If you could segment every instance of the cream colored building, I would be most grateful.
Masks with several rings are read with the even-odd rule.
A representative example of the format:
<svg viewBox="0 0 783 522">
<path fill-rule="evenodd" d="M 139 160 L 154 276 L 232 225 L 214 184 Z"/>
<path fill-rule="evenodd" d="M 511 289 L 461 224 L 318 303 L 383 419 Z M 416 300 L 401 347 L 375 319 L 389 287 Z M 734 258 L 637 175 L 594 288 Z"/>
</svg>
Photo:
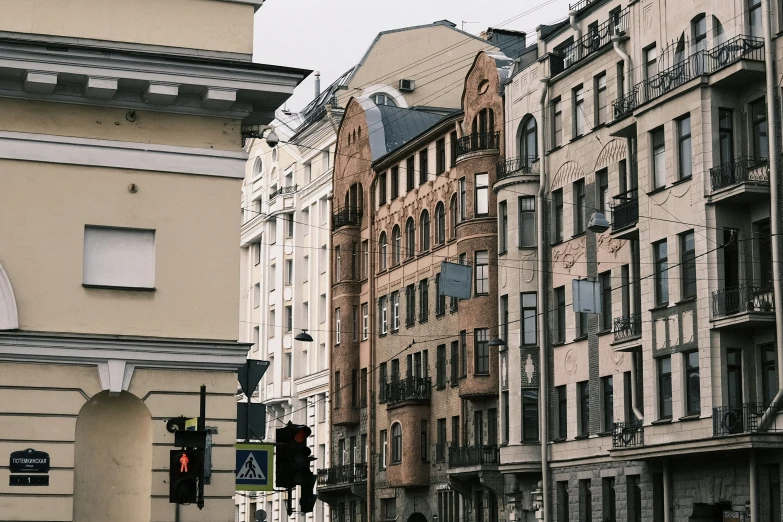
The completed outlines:
<svg viewBox="0 0 783 522">
<path fill-rule="evenodd" d="M 172 0 L 168 2 L 100 0 L 59 1 L 17 0 L 0 2 L 0 270 L 0 500 L 0 519 L 40 521 L 233 521 L 236 368 L 246 359 L 247 345 L 237 341 L 239 259 L 235 251 L 241 223 L 236 210 L 247 156 L 242 147 L 242 124 L 266 124 L 309 71 L 251 63 L 254 12 L 263 1 Z M 174 436 L 165 430 L 167 418 L 198 415 L 200 385 L 208 387 L 206 424 L 215 428 L 211 478 L 203 512 L 194 507 L 169 504 L 168 466 Z M 45 487 L 9 486 L 8 453 L 29 448 L 48 452 L 51 458 L 50 484 Z"/>
</svg>

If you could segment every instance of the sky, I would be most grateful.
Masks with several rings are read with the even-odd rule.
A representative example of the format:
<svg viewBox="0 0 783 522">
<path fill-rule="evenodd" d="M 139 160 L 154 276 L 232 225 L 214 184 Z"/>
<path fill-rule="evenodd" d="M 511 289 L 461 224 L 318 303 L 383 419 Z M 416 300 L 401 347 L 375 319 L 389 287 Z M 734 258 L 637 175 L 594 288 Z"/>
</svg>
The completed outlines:
<svg viewBox="0 0 783 522">
<path fill-rule="evenodd" d="M 324 89 L 352 66 L 356 64 L 379 32 L 408 26 L 428 24 L 446 18 L 461 28 L 464 20 L 464 30 L 475 35 L 491 26 L 527 32 L 529 43 L 535 40 L 535 27 L 566 17 L 568 13 L 568 0 L 395 0 L 391 2 L 381 2 L 377 0 L 267 0 L 255 14 L 254 49 L 254 61 L 269 64 L 297 67 L 321 72 L 321 84 Z M 314 98 L 314 73 L 301 83 L 287 103 L 288 110 L 298 111 Z"/>
</svg>

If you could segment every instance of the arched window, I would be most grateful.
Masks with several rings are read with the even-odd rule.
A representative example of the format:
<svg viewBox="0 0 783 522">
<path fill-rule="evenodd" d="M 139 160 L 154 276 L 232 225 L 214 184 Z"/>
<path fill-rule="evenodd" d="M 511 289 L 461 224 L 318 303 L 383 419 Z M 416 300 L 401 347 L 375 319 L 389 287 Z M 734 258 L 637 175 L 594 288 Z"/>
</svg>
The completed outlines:
<svg viewBox="0 0 783 522">
<path fill-rule="evenodd" d="M 694 53 L 706 50 L 707 46 L 707 19 L 705 14 L 700 14 L 693 19 L 691 23 L 691 34 Z"/>
<path fill-rule="evenodd" d="M 424 210 L 421 215 L 420 224 L 420 251 L 425 252 L 429 250 L 430 244 L 430 220 L 428 211 Z"/>
<path fill-rule="evenodd" d="M 445 210 L 444 206 L 442 202 L 438 202 L 435 209 L 435 243 L 438 245 L 445 243 L 445 231 L 446 227 L 445 220 Z"/>
<path fill-rule="evenodd" d="M 401 239 L 400 228 L 398 225 L 394 225 L 392 233 L 392 266 L 400 264 Z"/>
<path fill-rule="evenodd" d="M 519 148 L 521 158 L 520 159 L 524 165 L 528 165 L 537 159 L 538 155 L 537 150 L 537 126 L 535 118 L 529 115 L 524 122 L 521 128 Z"/>
<path fill-rule="evenodd" d="M 381 105 L 396 106 L 396 103 L 391 95 L 384 93 L 374 93 L 371 98 L 376 105 Z"/>
<path fill-rule="evenodd" d="M 357 183 L 353 183 L 350 187 L 346 197 L 346 208 L 352 212 L 361 215 L 363 208 L 363 192 L 361 184 Z"/>
<path fill-rule="evenodd" d="M 409 259 L 414 257 L 415 253 L 415 226 L 413 218 L 409 217 L 406 223 L 405 229 L 406 231 L 406 251 L 407 249 L 406 257 Z"/>
<path fill-rule="evenodd" d="M 391 463 L 400 463 L 402 459 L 402 438 L 401 423 L 395 423 L 392 425 L 391 432 L 392 445 L 391 452 Z"/>
<path fill-rule="evenodd" d="M 386 270 L 387 266 L 387 237 L 385 232 L 381 232 L 379 239 L 379 270 L 381 271 Z"/>
<path fill-rule="evenodd" d="M 456 193 L 452 195 L 450 205 L 450 225 L 449 223 L 450 231 L 450 236 L 452 239 L 456 238 L 456 227 L 458 219 L 458 210 L 457 195 Z"/>
<path fill-rule="evenodd" d="M 253 168 L 253 177 L 257 177 L 257 176 L 261 175 L 263 166 L 262 158 L 261 157 L 257 157 L 254 163 Z"/>
</svg>

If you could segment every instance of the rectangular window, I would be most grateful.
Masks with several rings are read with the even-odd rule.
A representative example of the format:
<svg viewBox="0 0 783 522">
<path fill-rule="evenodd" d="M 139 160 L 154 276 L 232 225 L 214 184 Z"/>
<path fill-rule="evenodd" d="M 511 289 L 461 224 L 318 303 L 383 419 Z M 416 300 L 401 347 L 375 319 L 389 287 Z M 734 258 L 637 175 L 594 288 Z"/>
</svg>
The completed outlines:
<svg viewBox="0 0 783 522">
<path fill-rule="evenodd" d="M 428 151 L 429 150 L 425 149 L 419 152 L 419 184 L 422 185 L 427 183 L 428 177 Z"/>
<path fill-rule="evenodd" d="M 86 225 L 84 229 L 83 258 L 83 285 L 90 287 L 110 287 L 124 289 L 155 289 L 155 230 L 123 228 Z"/>
<path fill-rule="evenodd" d="M 498 442 L 497 433 L 497 408 L 490 408 L 486 410 L 487 416 L 487 444 L 491 446 L 497 446 Z"/>
<path fill-rule="evenodd" d="M 439 389 L 445 388 L 446 374 L 446 345 L 437 345 L 436 362 L 436 384 Z"/>
<path fill-rule="evenodd" d="M 701 411 L 700 400 L 700 382 L 699 363 L 698 350 L 692 352 L 684 353 L 685 371 L 686 407 L 686 415 L 699 415 Z"/>
<path fill-rule="evenodd" d="M 592 502 L 591 479 L 581 479 L 579 482 L 579 508 L 580 516 L 579 518 L 580 522 L 592 522 Z"/>
<path fill-rule="evenodd" d="M 387 430 L 380 430 L 379 443 L 380 448 L 379 469 L 386 469 L 387 464 L 388 446 L 388 434 Z M 388 520 L 389 514 L 388 500 L 392 500 L 391 505 L 394 506 L 394 499 L 385 499 L 387 500 L 384 511 L 384 515 Z M 394 516 L 390 517 L 393 521 Z"/>
<path fill-rule="evenodd" d="M 340 308 L 336 308 L 334 313 L 335 319 L 335 344 L 340 344 L 341 340 L 341 325 Z"/>
<path fill-rule="evenodd" d="M 608 121 L 607 83 L 607 77 L 605 71 L 599 75 L 595 77 L 594 81 L 595 101 L 594 100 L 595 110 L 594 120 L 596 126 L 604 124 Z"/>
<path fill-rule="evenodd" d="M 452 435 L 451 446 L 457 448 L 461 445 L 459 444 L 460 438 L 460 425 L 459 416 L 452 416 L 451 431 Z"/>
<path fill-rule="evenodd" d="M 656 75 L 658 71 L 657 59 L 658 57 L 657 49 L 655 45 L 653 45 L 645 49 L 644 48 L 645 75 L 645 79 L 649 79 Z"/>
<path fill-rule="evenodd" d="M 662 126 L 657 129 L 653 130 L 650 134 L 652 153 L 653 189 L 662 188 L 666 183 L 666 164 L 665 145 L 664 130 Z"/>
<path fill-rule="evenodd" d="M 599 280 L 601 287 L 601 313 L 599 323 L 601 332 L 608 332 L 612 330 L 613 323 L 612 312 L 612 292 L 611 271 L 607 271 L 599 274 Z"/>
<path fill-rule="evenodd" d="M 565 342 L 566 329 L 565 318 L 566 307 L 565 298 L 565 287 L 559 287 L 554 290 L 554 298 L 556 306 L 555 313 L 554 344 L 561 344 Z"/>
<path fill-rule="evenodd" d="M 420 452 L 422 461 L 428 461 L 428 422 L 425 420 L 421 420 L 420 431 Z"/>
<path fill-rule="evenodd" d="M 381 335 L 385 335 L 387 333 L 388 323 L 388 319 L 387 312 L 388 314 L 387 303 L 387 296 L 383 296 L 379 298 L 379 331 Z"/>
<path fill-rule="evenodd" d="M 474 360 L 475 369 L 474 374 L 478 375 L 489 374 L 489 360 L 488 329 L 484 328 L 477 328 L 475 331 L 474 347 L 475 351 L 475 362 Z"/>
<path fill-rule="evenodd" d="M 611 376 L 601 377 L 601 384 L 603 423 L 603 432 L 608 433 L 612 431 L 614 422 L 613 395 L 613 377 Z"/>
<path fill-rule="evenodd" d="M 672 387 L 671 364 L 671 356 L 662 357 L 657 360 L 658 372 L 658 401 L 659 419 L 668 419 L 672 418 Z"/>
<path fill-rule="evenodd" d="M 603 515 L 603 520 L 613 522 L 617 520 L 616 509 L 615 478 L 616 477 L 606 477 L 602 479 L 602 493 Z"/>
<path fill-rule="evenodd" d="M 654 266 L 655 274 L 656 302 L 656 306 L 660 306 L 668 304 L 669 299 L 668 286 L 668 258 L 667 241 L 663 240 L 653 244 Z"/>
<path fill-rule="evenodd" d="M 379 173 L 377 182 L 378 186 L 378 205 L 385 205 L 387 197 L 387 186 L 386 171 Z"/>
<path fill-rule="evenodd" d="M 445 137 L 440 139 L 436 143 L 436 176 L 444 172 L 446 168 L 446 152 Z"/>
<path fill-rule="evenodd" d="M 399 167 L 395 166 L 391 168 L 391 200 L 396 199 L 399 195 Z"/>
<path fill-rule="evenodd" d="M 456 386 L 459 373 L 459 341 L 452 341 L 450 347 L 450 380 L 452 386 Z"/>
<path fill-rule="evenodd" d="M 778 390 L 777 361 L 777 356 L 775 348 L 772 344 L 760 346 L 762 382 L 762 390 L 761 397 L 764 409 L 771 404 Z"/>
<path fill-rule="evenodd" d="M 361 276 L 363 279 L 367 277 L 369 265 L 369 240 L 363 240 L 361 248 Z"/>
<path fill-rule="evenodd" d="M 260 283 L 256 283 L 254 286 L 253 293 L 253 304 L 254 308 L 258 308 L 260 305 Z"/>
<path fill-rule="evenodd" d="M 555 244 L 563 241 L 563 193 L 562 189 L 558 189 L 552 192 L 552 198 L 553 228 L 553 240 Z"/>
<path fill-rule="evenodd" d="M 391 295 L 392 321 L 392 331 L 398 331 L 400 324 L 399 307 L 399 291 L 394 291 Z"/>
<path fill-rule="evenodd" d="M 413 325 L 415 321 L 415 288 L 413 284 L 406 286 L 406 326 L 409 327 Z"/>
<path fill-rule="evenodd" d="M 436 302 L 436 316 L 439 316 L 445 314 L 445 300 L 446 296 L 441 294 L 440 289 L 440 278 L 441 274 L 437 273 L 435 278 Z"/>
<path fill-rule="evenodd" d="M 569 504 L 568 481 L 559 481 L 556 486 L 557 492 L 557 522 L 570 522 L 569 509 Z"/>
<path fill-rule="evenodd" d="M 292 306 L 289 305 L 284 307 L 285 323 L 286 332 L 288 333 L 292 332 L 292 323 L 293 319 Z"/>
<path fill-rule="evenodd" d="M 761 6 L 761 0 L 748 0 L 748 16 L 749 32 L 751 36 L 759 38 L 763 37 L 762 13 Z"/>
<path fill-rule="evenodd" d="M 476 295 L 487 294 L 489 293 L 489 269 L 488 265 L 489 261 L 488 255 L 488 251 L 484 250 L 475 252 L 475 262 L 474 266 L 475 272 L 475 291 Z"/>
<path fill-rule="evenodd" d="M 446 418 L 437 419 L 437 435 L 436 458 L 437 461 L 445 461 L 446 449 Z"/>
<path fill-rule="evenodd" d="M 285 222 L 286 238 L 292 238 L 294 234 L 294 213 L 285 214 L 284 220 Z"/>
<path fill-rule="evenodd" d="M 270 244 L 276 244 L 277 234 L 277 228 L 276 224 L 277 222 L 277 218 L 274 218 L 269 221 L 269 232 L 268 237 L 270 241 Z"/>
<path fill-rule="evenodd" d="M 351 394 L 352 408 L 359 408 L 360 393 L 360 389 L 359 374 L 356 370 L 352 370 L 351 375 Z M 352 440 L 352 447 L 355 447 L 355 442 L 354 444 Z M 353 452 L 351 455 L 353 456 Z"/>
<path fill-rule="evenodd" d="M 285 284 L 289 286 L 293 284 L 294 275 L 293 262 L 292 258 L 285 261 Z"/>
<path fill-rule="evenodd" d="M 522 399 L 522 442 L 539 441 L 539 427 L 538 420 L 539 416 L 538 409 L 538 389 L 522 389 L 521 393 Z"/>
<path fill-rule="evenodd" d="M 508 234 L 508 227 L 507 204 L 505 200 L 498 203 L 498 246 L 499 254 L 503 254 L 507 252 Z"/>
<path fill-rule="evenodd" d="M 572 90 L 573 110 L 572 118 L 574 123 L 573 132 L 573 137 L 577 137 L 582 136 L 585 132 L 586 121 L 584 109 L 584 89 L 581 85 Z"/>
<path fill-rule="evenodd" d="M 586 436 L 589 434 L 590 426 L 590 412 L 589 389 L 589 381 L 585 381 L 577 383 L 578 403 L 579 408 L 578 413 L 578 436 Z"/>
<path fill-rule="evenodd" d="M 269 270 L 269 279 L 268 284 L 269 290 L 270 292 L 275 290 L 276 288 L 276 264 L 271 264 Z"/>
<path fill-rule="evenodd" d="M 457 144 L 458 138 L 456 132 L 450 132 L 450 153 L 451 159 L 450 163 L 452 167 L 456 164 L 457 156 Z"/>
<path fill-rule="evenodd" d="M 367 407 L 367 384 L 368 373 L 366 368 L 362 368 L 360 372 L 360 407 Z"/>
<path fill-rule="evenodd" d="M 332 394 L 334 398 L 334 408 L 338 410 L 341 406 L 341 388 L 340 371 L 335 371 L 334 376 L 334 380 Z"/>
<path fill-rule="evenodd" d="M 509 391 L 503 391 L 501 395 L 502 409 L 502 421 L 503 437 L 502 444 L 508 444 L 510 439 L 510 416 L 509 395 Z"/>
<path fill-rule="evenodd" d="M 409 192 L 415 188 L 415 160 L 414 155 L 406 159 L 406 191 Z"/>
<path fill-rule="evenodd" d="M 574 235 L 580 234 L 585 232 L 585 214 L 586 210 L 585 205 L 585 189 L 584 180 L 580 180 L 573 183 L 574 213 Z"/>
<path fill-rule="evenodd" d="M 681 299 L 686 299 L 696 297 L 697 288 L 696 277 L 695 242 L 693 230 L 680 235 L 681 267 L 682 291 Z"/>
<path fill-rule="evenodd" d="M 565 385 L 555 387 L 557 415 L 556 438 L 560 440 L 565 440 L 567 437 L 567 423 L 568 419 L 567 402 L 567 389 Z"/>
<path fill-rule="evenodd" d="M 252 246 L 254 259 L 254 263 L 255 265 L 259 265 L 261 261 L 261 244 L 260 242 L 258 243 L 253 243 Z"/>
<path fill-rule="evenodd" d="M 753 148 L 754 158 L 758 160 L 769 158 L 769 142 L 767 120 L 767 115 L 765 99 L 762 98 L 751 103 L 749 109 L 751 119 L 753 143 Z"/>
<path fill-rule="evenodd" d="M 691 129 L 691 121 L 689 115 L 677 120 L 678 144 L 679 179 L 684 179 L 691 178 L 692 174 L 692 152 Z"/>
<path fill-rule="evenodd" d="M 464 177 L 459 180 L 460 205 L 460 223 L 466 219 L 466 180 Z"/>
<path fill-rule="evenodd" d="M 419 311 L 420 309 L 419 317 L 419 321 L 423 322 L 427 321 L 428 317 L 428 279 L 424 279 L 419 282 Z"/>
<path fill-rule="evenodd" d="M 369 308 L 368 303 L 364 303 L 361 305 L 362 321 L 362 339 L 367 341 L 369 332 Z"/>
<path fill-rule="evenodd" d="M 353 341 L 357 341 L 359 333 L 359 312 L 357 306 L 352 306 L 352 337 L 351 335 Z"/>
<path fill-rule="evenodd" d="M 520 294 L 520 337 L 522 345 L 528 346 L 537 344 L 537 294 L 534 292 Z"/>
<path fill-rule="evenodd" d="M 326 323 L 326 294 L 321 294 L 319 297 L 319 323 Z"/>
<path fill-rule="evenodd" d="M 508 329 L 509 317 L 508 296 L 504 295 L 500 297 L 499 316 L 500 314 L 500 338 L 508 344 Z"/>
<path fill-rule="evenodd" d="M 577 339 L 587 337 L 588 333 L 588 313 L 581 313 L 577 312 L 575 315 L 575 338 Z"/>
<path fill-rule="evenodd" d="M 388 382 L 387 366 L 387 362 L 381 362 L 378 367 L 379 373 L 378 380 L 379 378 L 379 403 L 386 403 L 386 386 Z"/>
<path fill-rule="evenodd" d="M 310 256 L 306 255 L 303 258 L 303 266 L 301 272 L 301 274 L 303 278 L 303 282 L 308 282 L 309 278 L 309 270 L 310 266 L 309 261 L 309 257 Z"/>
<path fill-rule="evenodd" d="M 463 330 L 460 333 L 460 358 L 461 376 L 463 377 L 467 376 L 468 369 L 467 366 L 467 332 Z"/>
<path fill-rule="evenodd" d="M 536 247 L 536 226 L 535 203 L 535 197 L 531 196 L 521 196 L 518 198 L 519 214 L 519 247 Z"/>
<path fill-rule="evenodd" d="M 287 379 L 291 379 L 292 375 L 292 354 L 290 353 L 286 353 L 285 355 L 284 372 L 284 378 Z"/>
<path fill-rule="evenodd" d="M 319 265 L 319 269 L 321 274 L 326 273 L 328 260 L 327 255 L 327 247 L 325 244 L 320 247 Z"/>
<path fill-rule="evenodd" d="M 552 147 L 555 148 L 562 146 L 562 103 L 560 98 L 553 100 L 551 105 L 552 115 Z"/>
<path fill-rule="evenodd" d="M 616 67 L 617 89 L 617 94 L 619 98 L 625 94 L 625 90 L 624 86 L 625 82 L 625 72 L 624 61 L 618 61 Z"/>
<path fill-rule="evenodd" d="M 733 112 L 731 109 L 719 108 L 719 165 L 725 165 L 734 161 L 734 156 Z"/>
<path fill-rule="evenodd" d="M 269 311 L 269 323 L 268 327 L 269 333 L 269 338 L 274 338 L 276 334 L 277 327 L 276 322 L 276 313 L 274 309 Z"/>
<path fill-rule="evenodd" d="M 488 174 L 484 173 L 475 175 L 475 201 L 474 216 L 478 216 L 487 215 L 489 210 L 488 207 Z"/>
</svg>

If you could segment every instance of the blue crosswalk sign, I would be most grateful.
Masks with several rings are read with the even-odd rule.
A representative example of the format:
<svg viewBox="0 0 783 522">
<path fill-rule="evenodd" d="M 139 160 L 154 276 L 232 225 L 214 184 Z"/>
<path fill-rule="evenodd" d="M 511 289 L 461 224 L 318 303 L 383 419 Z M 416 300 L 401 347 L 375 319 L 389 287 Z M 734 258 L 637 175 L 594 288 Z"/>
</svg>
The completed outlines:
<svg viewBox="0 0 783 522">
<path fill-rule="evenodd" d="M 272 491 L 274 483 L 273 476 L 273 464 L 274 446 L 267 444 L 242 443 L 236 445 L 236 491 Z"/>
</svg>

